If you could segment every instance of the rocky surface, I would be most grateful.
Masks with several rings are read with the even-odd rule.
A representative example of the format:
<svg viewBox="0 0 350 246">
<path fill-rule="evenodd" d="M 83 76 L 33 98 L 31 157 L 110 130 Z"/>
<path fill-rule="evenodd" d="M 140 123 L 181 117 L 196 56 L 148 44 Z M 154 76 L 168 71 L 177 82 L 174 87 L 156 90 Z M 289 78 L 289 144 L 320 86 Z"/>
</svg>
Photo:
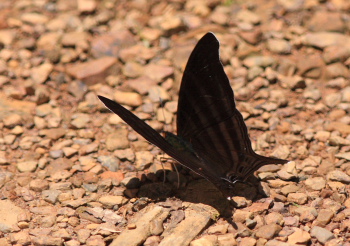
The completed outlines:
<svg viewBox="0 0 350 246">
<path fill-rule="evenodd" d="M 48 1 L 2 0 L 0 6 L 0 245 L 189 245 L 193 246 L 208 245 L 350 245 L 350 200 L 349 196 L 350 172 L 350 2 L 346 0 L 273 1 L 261 0 L 249 2 L 210 0 L 167 1 L 67 0 Z M 245 184 L 238 183 L 234 188 L 235 194 L 230 203 L 208 182 L 171 161 L 164 162 L 164 154 L 130 129 L 121 119 L 104 108 L 96 95 L 102 95 L 120 102 L 157 130 L 175 131 L 176 108 L 181 77 L 189 55 L 199 38 L 209 31 L 214 32 L 221 43 L 221 59 L 234 90 L 238 108 L 244 116 L 255 151 L 266 156 L 271 155 L 292 161 L 284 166 L 269 165 L 263 167 Z"/>
</svg>

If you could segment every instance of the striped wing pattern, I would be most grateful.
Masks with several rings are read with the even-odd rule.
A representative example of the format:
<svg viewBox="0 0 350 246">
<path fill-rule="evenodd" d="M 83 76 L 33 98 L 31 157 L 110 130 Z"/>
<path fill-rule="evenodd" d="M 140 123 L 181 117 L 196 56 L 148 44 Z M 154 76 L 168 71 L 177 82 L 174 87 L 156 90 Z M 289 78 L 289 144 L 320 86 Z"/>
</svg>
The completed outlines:
<svg viewBox="0 0 350 246">
<path fill-rule="evenodd" d="M 184 151 L 180 151 L 172 145 L 163 137 L 155 130 L 135 115 L 125 108 L 118 103 L 111 100 L 107 98 L 102 96 L 97 97 L 103 102 L 106 107 L 125 121 L 129 125 L 138 133 L 142 136 L 148 141 L 161 149 L 170 156 L 176 160 L 181 164 L 209 180 L 215 180 L 214 174 L 206 171 L 205 165 L 206 164 L 194 155 Z"/>
<path fill-rule="evenodd" d="M 231 185 L 238 180 L 244 181 L 249 175 L 262 166 L 268 164 L 280 164 L 287 163 L 286 160 L 271 158 L 257 155 L 252 149 L 246 126 L 242 116 L 236 108 L 233 92 L 219 58 L 219 43 L 213 33 L 207 33 L 198 43 L 189 58 L 183 77 L 179 94 L 177 121 L 177 131 L 178 135 L 168 134 L 179 143 L 185 141 L 187 146 L 191 146 L 190 151 L 181 151 L 169 142 L 142 120 L 119 104 L 105 97 L 98 96 L 108 109 L 118 115 L 137 132 L 150 142 L 158 147 L 181 164 L 212 182 L 226 195 L 230 195 Z"/>
<path fill-rule="evenodd" d="M 196 154 L 209 164 L 205 165 L 222 178 L 234 177 L 239 180 L 244 180 L 253 172 L 262 166 L 268 164 L 286 163 L 286 160 L 276 159 L 257 155 L 252 149 L 246 126 L 242 116 L 236 108 L 233 92 L 228 79 L 219 58 L 219 43 L 213 33 L 207 33 L 198 43 L 192 53 L 188 61 L 183 77 L 179 94 L 178 113 L 177 124 L 179 137 L 191 143 Z"/>
</svg>

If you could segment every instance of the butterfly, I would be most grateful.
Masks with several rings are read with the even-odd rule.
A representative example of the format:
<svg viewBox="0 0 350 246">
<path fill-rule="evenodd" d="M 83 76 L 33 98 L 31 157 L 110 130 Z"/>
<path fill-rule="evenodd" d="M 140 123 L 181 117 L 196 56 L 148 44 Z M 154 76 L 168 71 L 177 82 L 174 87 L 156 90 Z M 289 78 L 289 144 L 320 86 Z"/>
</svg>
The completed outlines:
<svg viewBox="0 0 350 246">
<path fill-rule="evenodd" d="M 200 39 L 191 54 L 184 71 L 179 93 L 177 117 L 177 135 L 167 132 L 164 137 L 135 115 L 116 102 L 102 96 L 98 96 L 105 106 L 121 118 L 148 141 L 158 147 L 179 163 L 213 183 L 228 198 L 232 192 L 232 187 L 237 181 L 244 182 L 254 171 L 267 164 L 283 164 L 289 162 L 286 160 L 261 156 L 253 151 L 246 126 L 241 113 L 237 110 L 232 89 L 219 57 L 219 42 L 213 33 L 209 32 Z"/>
</svg>

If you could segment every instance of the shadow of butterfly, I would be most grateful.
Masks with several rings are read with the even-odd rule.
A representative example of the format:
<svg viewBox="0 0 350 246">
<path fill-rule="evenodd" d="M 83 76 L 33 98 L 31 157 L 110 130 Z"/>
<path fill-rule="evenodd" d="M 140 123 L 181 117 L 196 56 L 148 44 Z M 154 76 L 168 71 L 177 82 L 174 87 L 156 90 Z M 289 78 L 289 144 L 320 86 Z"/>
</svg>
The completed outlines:
<svg viewBox="0 0 350 246">
<path fill-rule="evenodd" d="M 238 181 L 244 182 L 251 174 L 262 166 L 268 164 L 283 164 L 288 162 L 287 160 L 265 157 L 257 154 L 253 151 L 245 123 L 241 114 L 236 108 L 233 91 L 219 58 L 219 42 L 213 33 L 206 33 L 199 41 L 190 56 L 183 75 L 179 96 L 177 118 L 177 136 L 167 131 L 164 138 L 155 130 L 121 105 L 105 97 L 98 96 L 107 108 L 119 116 L 137 132 L 150 142 L 158 147 L 181 164 L 210 181 L 228 198 L 232 192 L 232 185 Z"/>
</svg>

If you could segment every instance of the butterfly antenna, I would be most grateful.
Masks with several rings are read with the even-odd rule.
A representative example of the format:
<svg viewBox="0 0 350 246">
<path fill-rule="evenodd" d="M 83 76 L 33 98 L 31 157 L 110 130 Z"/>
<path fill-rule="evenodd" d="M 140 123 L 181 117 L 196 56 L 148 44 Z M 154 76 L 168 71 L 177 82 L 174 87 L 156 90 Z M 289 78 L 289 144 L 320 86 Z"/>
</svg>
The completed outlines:
<svg viewBox="0 0 350 246">
<path fill-rule="evenodd" d="M 166 171 L 163 163 L 161 160 L 161 163 L 163 171 L 163 185 L 166 181 Z"/>
<path fill-rule="evenodd" d="M 177 189 L 181 188 L 180 187 L 180 178 L 178 170 L 175 163 L 172 164 L 177 174 L 178 184 L 177 185 Z"/>
</svg>

